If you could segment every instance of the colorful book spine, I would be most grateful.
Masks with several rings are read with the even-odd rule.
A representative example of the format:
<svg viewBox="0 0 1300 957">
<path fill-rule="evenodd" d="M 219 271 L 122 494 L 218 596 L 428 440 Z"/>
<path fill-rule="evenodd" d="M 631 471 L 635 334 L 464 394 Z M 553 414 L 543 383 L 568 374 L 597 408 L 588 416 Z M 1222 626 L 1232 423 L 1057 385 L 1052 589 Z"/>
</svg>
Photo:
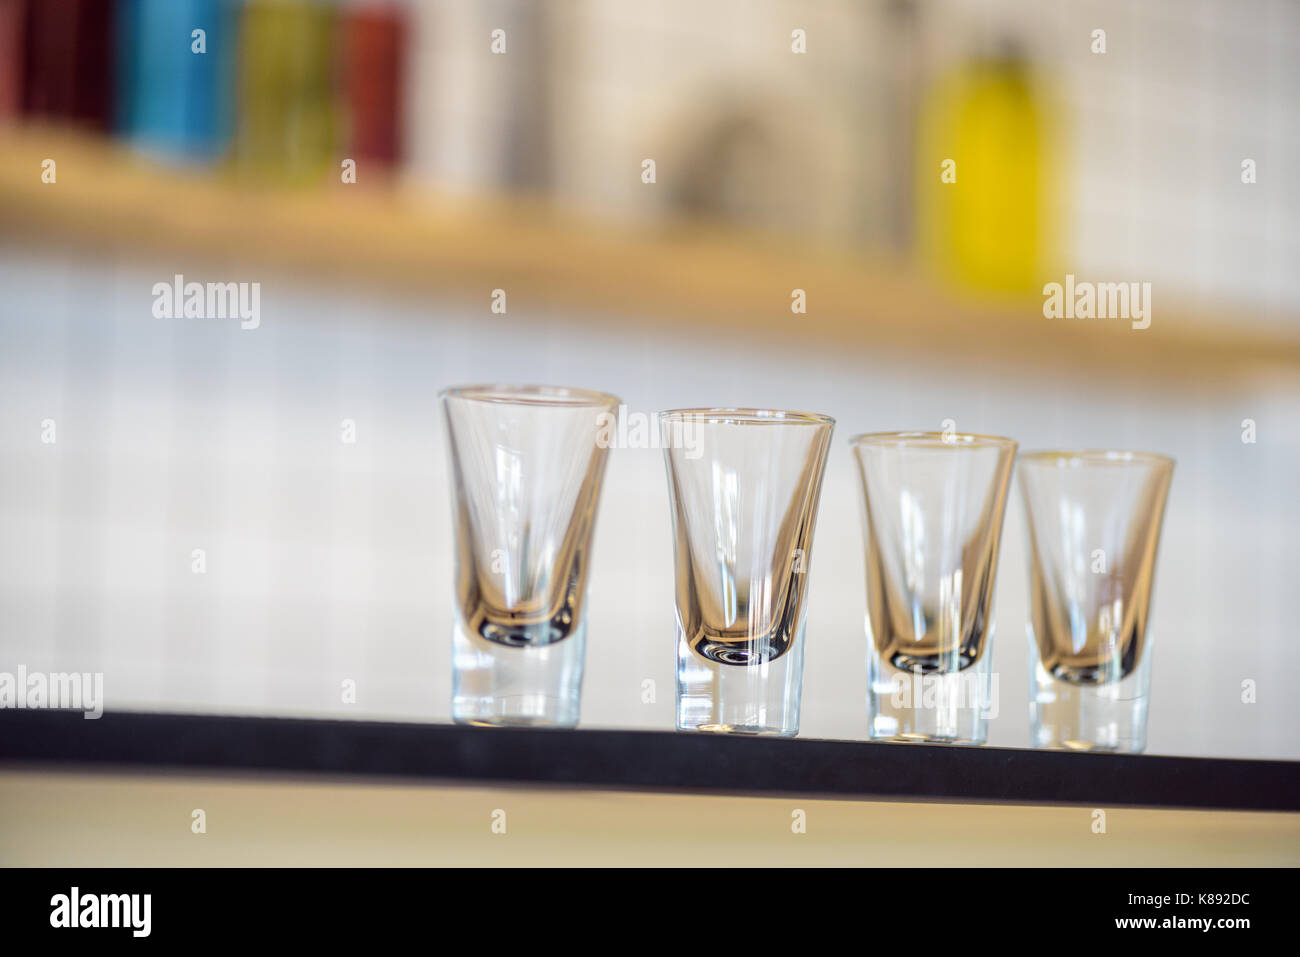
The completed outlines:
<svg viewBox="0 0 1300 957">
<path fill-rule="evenodd" d="M 25 48 L 26 0 L 0 0 L 0 120 L 15 117 L 21 112 L 24 80 Z"/>
<path fill-rule="evenodd" d="M 359 163 L 370 161 L 384 167 L 396 166 L 402 154 L 401 135 L 404 103 L 402 99 L 408 26 L 405 10 L 398 4 L 358 4 L 345 9 L 341 14 L 342 80 L 345 113 L 348 126 L 348 150 Z"/>
<path fill-rule="evenodd" d="M 338 125 L 335 82 L 336 27 L 333 6 L 304 0 L 250 0 L 244 8 L 241 24 L 235 151 L 236 169 L 248 179 L 293 182 L 318 181 L 337 165 Z"/>
<path fill-rule="evenodd" d="M 25 48 L 23 95 L 24 113 L 37 118 L 63 121 L 98 130 L 111 130 L 115 111 L 114 78 L 117 0 L 34 0 L 26 5 Z"/>
<path fill-rule="evenodd" d="M 206 158 L 218 156 L 228 143 L 232 127 L 238 10 L 232 0 L 120 0 L 118 43 L 119 56 L 117 125 L 120 134 L 148 150 L 181 157 Z"/>
</svg>

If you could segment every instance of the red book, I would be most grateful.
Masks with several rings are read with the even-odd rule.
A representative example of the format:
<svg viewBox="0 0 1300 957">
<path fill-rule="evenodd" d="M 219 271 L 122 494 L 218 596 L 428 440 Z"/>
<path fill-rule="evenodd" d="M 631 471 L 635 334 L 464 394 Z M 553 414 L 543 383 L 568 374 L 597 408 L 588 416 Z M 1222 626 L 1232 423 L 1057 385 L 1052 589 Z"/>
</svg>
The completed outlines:
<svg viewBox="0 0 1300 957">
<path fill-rule="evenodd" d="M 386 166 L 393 166 L 401 159 L 402 97 L 408 23 L 405 12 L 397 5 L 362 5 L 344 9 L 341 21 L 343 68 L 343 91 L 350 129 L 349 144 L 354 159 L 375 161 Z"/>
<path fill-rule="evenodd" d="M 24 73 L 24 49 L 26 0 L 0 0 L 0 118 L 16 116 L 21 110 Z"/>
</svg>

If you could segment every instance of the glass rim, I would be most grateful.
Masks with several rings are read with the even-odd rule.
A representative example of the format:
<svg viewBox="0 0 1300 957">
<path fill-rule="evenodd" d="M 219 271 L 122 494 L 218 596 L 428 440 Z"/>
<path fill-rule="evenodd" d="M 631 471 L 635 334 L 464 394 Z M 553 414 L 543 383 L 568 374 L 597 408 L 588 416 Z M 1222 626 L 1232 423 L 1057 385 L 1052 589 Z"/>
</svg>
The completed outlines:
<svg viewBox="0 0 1300 957">
<path fill-rule="evenodd" d="M 709 424 L 765 425 L 794 425 L 835 426 L 835 419 L 827 414 L 790 410 L 749 407 L 720 407 L 683 408 L 658 411 L 657 416 L 660 420 L 693 421 Z"/>
<path fill-rule="evenodd" d="M 611 394 L 593 390 L 572 387 L 529 384 L 479 384 L 448 387 L 439 392 L 439 398 L 444 400 L 454 398 L 478 402 L 504 404 L 520 404 L 559 407 L 595 407 L 616 406 L 621 403 L 621 399 Z"/>
<path fill-rule="evenodd" d="M 888 431 L 861 433 L 850 437 L 848 441 L 851 446 L 867 445 L 872 446 L 926 446 L 937 443 L 945 447 L 1018 449 L 1019 443 L 1010 437 L 973 433 L 950 433 L 939 431 Z"/>
<path fill-rule="evenodd" d="M 1159 453 L 1136 450 L 1089 448 L 1085 449 L 1051 449 L 1033 450 L 1019 454 L 1021 464 L 1041 464 L 1055 463 L 1059 467 L 1080 467 L 1091 464 L 1122 465 L 1155 465 L 1173 468 L 1177 463 L 1173 457 Z"/>
</svg>

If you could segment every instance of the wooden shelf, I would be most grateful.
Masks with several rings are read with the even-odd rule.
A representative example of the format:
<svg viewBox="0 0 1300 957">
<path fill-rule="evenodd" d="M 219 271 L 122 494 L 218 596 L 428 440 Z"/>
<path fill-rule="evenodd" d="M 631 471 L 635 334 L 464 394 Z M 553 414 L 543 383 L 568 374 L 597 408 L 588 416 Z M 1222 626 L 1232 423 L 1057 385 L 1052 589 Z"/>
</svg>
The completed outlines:
<svg viewBox="0 0 1300 957">
<path fill-rule="evenodd" d="M 0 710 L 0 764 L 110 770 L 164 769 L 222 773 L 257 772 L 430 780 L 456 784 L 483 784 L 755 795 L 796 795 L 861 800 L 1233 809 L 1245 811 L 1300 811 L 1300 762 L 1093 754 L 1011 749 L 880 744 L 850 741 L 765 739 L 649 731 L 485 729 L 433 724 L 111 712 L 96 720 L 85 720 L 79 712 Z"/>
<path fill-rule="evenodd" d="M 1103 380 L 1139 381 L 1160 376 L 1203 381 L 1251 378 L 1264 368 L 1300 369 L 1300 324 L 1251 323 L 1240 309 L 1231 323 L 1206 318 L 1217 310 L 1180 309 L 1162 287 L 1151 329 L 1133 332 L 1123 320 L 1047 320 L 1039 296 L 1020 302 L 975 302 L 921 278 L 904 263 L 852 250 L 817 248 L 783 236 L 675 225 L 635 227 L 593 222 L 526 199 L 453 199 L 397 181 L 379 185 L 284 189 L 238 183 L 226 172 L 159 165 L 111 142 L 49 128 L 13 127 L 0 131 L 0 241 L 57 243 L 120 256 L 146 256 L 180 272 L 214 259 L 368 284 L 388 291 L 488 303 L 491 289 L 507 288 L 512 312 L 557 313 L 578 321 L 595 317 L 651 336 L 716 332 L 743 343 L 809 340 L 837 350 L 910 352 L 937 366 L 979 360 L 983 365 L 1062 369 Z M 792 288 L 807 290 L 809 314 L 793 316 L 788 306 Z M 57 184 L 41 183 L 41 160 L 57 159 Z"/>
</svg>

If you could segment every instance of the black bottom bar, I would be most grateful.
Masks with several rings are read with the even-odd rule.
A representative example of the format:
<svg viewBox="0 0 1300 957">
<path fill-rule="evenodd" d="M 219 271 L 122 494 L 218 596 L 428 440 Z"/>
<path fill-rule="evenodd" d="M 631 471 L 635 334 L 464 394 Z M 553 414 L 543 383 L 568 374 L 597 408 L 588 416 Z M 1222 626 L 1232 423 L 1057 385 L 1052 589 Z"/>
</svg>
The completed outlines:
<svg viewBox="0 0 1300 957">
<path fill-rule="evenodd" d="M 733 872 L 690 871 L 680 876 L 626 873 L 615 880 L 601 873 L 568 871 L 537 882 L 474 872 L 433 875 L 419 871 L 317 870 L 107 870 L 8 871 L 3 933 L 7 944 L 38 938 L 79 944 L 160 942 L 253 943 L 284 941 L 337 945 L 348 940 L 416 939 L 433 952 L 454 947 L 494 952 L 515 943 L 559 949 L 620 937 L 617 928 L 642 939 L 661 939 L 665 948 L 685 946 L 685 930 L 739 943 L 757 934 L 771 942 L 853 937 L 873 951 L 883 939 L 911 941 L 921 953 L 934 944 L 957 940 L 983 949 L 1014 943 L 1013 950 L 1075 949 L 1081 939 L 1183 942 L 1194 937 L 1231 948 L 1264 931 L 1275 941 L 1293 922 L 1291 871 L 1130 870 L 865 871 L 844 879 L 831 875 L 773 879 Z M 734 896 L 735 909 L 723 918 L 688 889 L 711 886 Z"/>
<path fill-rule="evenodd" d="M 0 762 L 205 771 L 253 771 L 396 777 L 461 782 L 765 795 L 794 794 L 850 799 L 1062 804 L 1100 807 L 1133 806 L 1271 811 L 1300 811 L 1300 762 L 1093 754 L 993 748 L 971 748 L 797 739 L 781 740 L 664 732 L 596 730 L 554 731 L 467 728 L 453 725 L 111 712 L 96 721 L 68 712 L 0 710 Z"/>
</svg>

